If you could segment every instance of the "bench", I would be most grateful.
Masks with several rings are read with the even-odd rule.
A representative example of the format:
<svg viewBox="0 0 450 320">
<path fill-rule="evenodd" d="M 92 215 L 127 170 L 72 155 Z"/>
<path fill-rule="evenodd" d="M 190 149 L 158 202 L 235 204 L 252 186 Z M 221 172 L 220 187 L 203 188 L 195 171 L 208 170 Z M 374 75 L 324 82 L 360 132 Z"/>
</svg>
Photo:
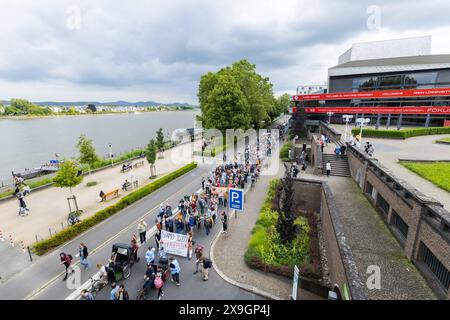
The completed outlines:
<svg viewBox="0 0 450 320">
<path fill-rule="evenodd" d="M 126 166 L 121 168 L 121 173 L 124 173 L 128 171 L 132 170 L 133 167 L 131 163 L 129 163 L 125 165 Z"/>
<path fill-rule="evenodd" d="M 108 197 L 114 198 L 119 196 L 119 189 L 116 189 L 103 195 L 102 200 L 102 201 L 106 201 Z"/>
<path fill-rule="evenodd" d="M 132 190 L 138 187 L 138 180 L 135 180 L 133 183 L 129 182 L 123 184 L 122 186 L 122 190 L 126 191 L 131 190 Z"/>
<path fill-rule="evenodd" d="M 142 160 L 137 162 L 133 165 L 135 168 L 137 168 L 144 165 L 144 161 Z"/>
</svg>

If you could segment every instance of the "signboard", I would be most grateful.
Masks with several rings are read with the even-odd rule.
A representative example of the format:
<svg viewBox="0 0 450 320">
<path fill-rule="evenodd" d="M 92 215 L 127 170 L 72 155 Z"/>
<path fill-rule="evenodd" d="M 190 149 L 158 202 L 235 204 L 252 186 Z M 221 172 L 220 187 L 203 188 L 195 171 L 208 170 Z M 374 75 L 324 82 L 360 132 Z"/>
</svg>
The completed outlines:
<svg viewBox="0 0 450 320">
<path fill-rule="evenodd" d="M 435 107 L 425 106 L 394 107 L 387 107 L 380 106 L 376 107 L 327 107 L 305 108 L 305 112 L 311 114 L 326 114 L 327 112 L 331 112 L 339 114 L 402 114 L 450 114 L 450 106 Z"/>
<path fill-rule="evenodd" d="M 229 191 L 229 205 L 230 209 L 234 209 L 239 211 L 243 211 L 244 209 L 244 189 L 230 188 Z"/>
<path fill-rule="evenodd" d="M 50 162 L 48 163 L 53 164 L 58 164 L 61 162 L 58 160 L 50 160 Z"/>
<path fill-rule="evenodd" d="M 444 127 L 450 127 L 450 120 L 444 120 Z"/>
<path fill-rule="evenodd" d="M 371 99 L 415 97 L 425 97 L 446 96 L 450 96 L 450 88 L 434 88 L 432 89 L 420 89 L 398 90 L 383 90 L 377 91 L 355 92 L 341 92 L 325 94 L 294 95 L 292 98 L 293 101 L 304 101 L 327 100 L 340 100 L 363 99 Z"/>
<path fill-rule="evenodd" d="M 297 266 L 295 264 L 294 269 L 294 276 L 293 283 L 292 294 L 291 296 L 292 300 L 297 300 L 298 283 L 299 277 L 299 270 Z"/>
<path fill-rule="evenodd" d="M 174 233 L 163 230 L 162 229 L 161 234 L 160 246 L 163 246 L 166 253 L 186 257 L 188 252 L 188 241 L 189 237 L 186 235 Z"/>
</svg>

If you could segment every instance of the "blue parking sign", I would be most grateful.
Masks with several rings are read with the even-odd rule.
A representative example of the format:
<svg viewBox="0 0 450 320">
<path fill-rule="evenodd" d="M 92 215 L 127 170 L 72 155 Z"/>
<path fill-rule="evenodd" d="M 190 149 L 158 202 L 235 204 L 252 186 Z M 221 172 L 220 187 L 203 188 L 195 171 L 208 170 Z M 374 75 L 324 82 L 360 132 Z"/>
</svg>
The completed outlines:
<svg viewBox="0 0 450 320">
<path fill-rule="evenodd" d="M 243 211 L 244 209 L 244 190 L 242 189 L 230 188 L 229 191 L 229 207 L 230 209 L 234 209 L 239 211 Z"/>
</svg>

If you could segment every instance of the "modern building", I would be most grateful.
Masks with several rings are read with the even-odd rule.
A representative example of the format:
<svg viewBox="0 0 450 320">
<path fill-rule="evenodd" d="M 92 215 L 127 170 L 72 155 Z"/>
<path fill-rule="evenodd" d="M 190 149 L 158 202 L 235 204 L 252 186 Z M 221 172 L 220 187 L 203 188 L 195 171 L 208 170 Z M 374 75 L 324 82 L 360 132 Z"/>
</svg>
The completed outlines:
<svg viewBox="0 0 450 320">
<path fill-rule="evenodd" d="M 402 125 L 419 126 L 450 126 L 450 54 L 442 55 L 431 55 L 431 36 L 423 37 L 362 43 L 355 44 L 347 51 L 339 57 L 339 64 L 328 69 L 328 94 L 300 94 L 292 97 L 298 107 L 305 107 L 310 119 L 325 119 L 327 112 L 334 113 L 332 120 L 342 123 L 341 113 L 354 114 L 358 117 L 370 118 L 372 125 L 384 125 L 388 126 L 396 125 L 399 129 Z"/>
<path fill-rule="evenodd" d="M 323 93 L 327 93 L 328 89 L 328 87 L 325 83 L 324 85 L 300 85 L 297 87 L 296 94 L 299 95 L 312 94 Z"/>
</svg>

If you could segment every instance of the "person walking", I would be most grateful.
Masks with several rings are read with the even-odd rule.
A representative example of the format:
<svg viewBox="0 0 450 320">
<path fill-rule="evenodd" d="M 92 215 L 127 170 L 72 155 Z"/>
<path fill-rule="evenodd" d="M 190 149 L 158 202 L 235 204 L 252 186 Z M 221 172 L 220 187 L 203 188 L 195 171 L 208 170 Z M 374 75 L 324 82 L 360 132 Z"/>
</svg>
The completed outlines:
<svg viewBox="0 0 450 320">
<path fill-rule="evenodd" d="M 127 291 L 126 292 L 125 288 L 124 284 L 119 285 L 118 296 L 117 300 L 129 300 L 129 295 Z"/>
<path fill-rule="evenodd" d="M 154 287 L 158 289 L 157 300 L 161 300 L 161 296 L 162 298 L 164 295 L 164 293 L 162 289 L 164 285 L 164 280 L 162 268 L 161 270 L 160 268 L 156 274 L 154 281 Z"/>
<path fill-rule="evenodd" d="M 70 273 L 74 273 L 75 271 L 71 266 L 72 260 L 72 256 L 63 252 L 61 253 L 60 254 L 60 264 L 64 265 L 65 267 L 65 276 L 63 279 L 64 282 L 67 278 L 69 273 L 69 270 L 71 271 Z"/>
<path fill-rule="evenodd" d="M 169 260 L 169 266 L 171 273 L 172 277 L 172 281 L 178 286 L 180 286 L 180 282 L 179 277 L 181 269 L 181 268 L 178 261 L 173 257 L 170 257 Z"/>
<path fill-rule="evenodd" d="M 159 251 L 161 236 L 161 231 L 162 230 L 158 229 L 155 235 L 155 240 L 156 246 L 158 249 Z"/>
<path fill-rule="evenodd" d="M 116 283 L 117 282 L 113 282 L 111 285 L 112 290 L 110 292 L 110 300 L 118 300 L 118 294 L 119 288 Z"/>
<path fill-rule="evenodd" d="M 146 258 L 147 265 L 150 265 L 154 263 L 155 257 L 155 248 L 153 247 L 149 247 L 145 255 L 145 260 Z"/>
<path fill-rule="evenodd" d="M 137 229 L 140 237 L 140 241 L 141 245 L 146 242 L 146 241 L 147 224 L 142 218 L 138 224 Z"/>
<path fill-rule="evenodd" d="M 204 220 L 204 225 L 207 237 L 208 236 L 209 236 L 212 225 L 211 220 L 213 220 L 209 217 L 205 217 Z"/>
<path fill-rule="evenodd" d="M 327 161 L 326 166 L 326 173 L 327 177 L 330 177 L 331 171 L 331 165 L 330 161 Z"/>
<path fill-rule="evenodd" d="M 81 300 L 94 300 L 94 298 L 92 294 L 88 291 L 85 288 L 83 291 L 82 289 L 81 296 Z"/>
<path fill-rule="evenodd" d="M 84 270 L 86 270 L 89 268 L 90 264 L 88 260 L 88 250 L 87 246 L 83 243 L 80 243 L 79 252 L 80 253 L 76 256 L 79 256 L 80 260 L 80 264 L 84 267 Z"/>
<path fill-rule="evenodd" d="M 212 261 L 204 256 L 201 258 L 200 258 L 202 265 L 202 269 L 203 281 L 208 281 L 209 277 L 209 270 L 212 266 Z"/>
<path fill-rule="evenodd" d="M 221 219 L 223 228 L 223 233 L 227 233 L 228 217 L 225 211 L 223 211 L 221 215 Z"/>
<path fill-rule="evenodd" d="M 197 274 L 198 272 L 198 268 L 201 262 L 200 259 L 203 255 L 203 246 L 199 245 L 197 245 L 194 252 L 196 257 L 196 268 L 194 272 L 194 274 Z"/>
</svg>

